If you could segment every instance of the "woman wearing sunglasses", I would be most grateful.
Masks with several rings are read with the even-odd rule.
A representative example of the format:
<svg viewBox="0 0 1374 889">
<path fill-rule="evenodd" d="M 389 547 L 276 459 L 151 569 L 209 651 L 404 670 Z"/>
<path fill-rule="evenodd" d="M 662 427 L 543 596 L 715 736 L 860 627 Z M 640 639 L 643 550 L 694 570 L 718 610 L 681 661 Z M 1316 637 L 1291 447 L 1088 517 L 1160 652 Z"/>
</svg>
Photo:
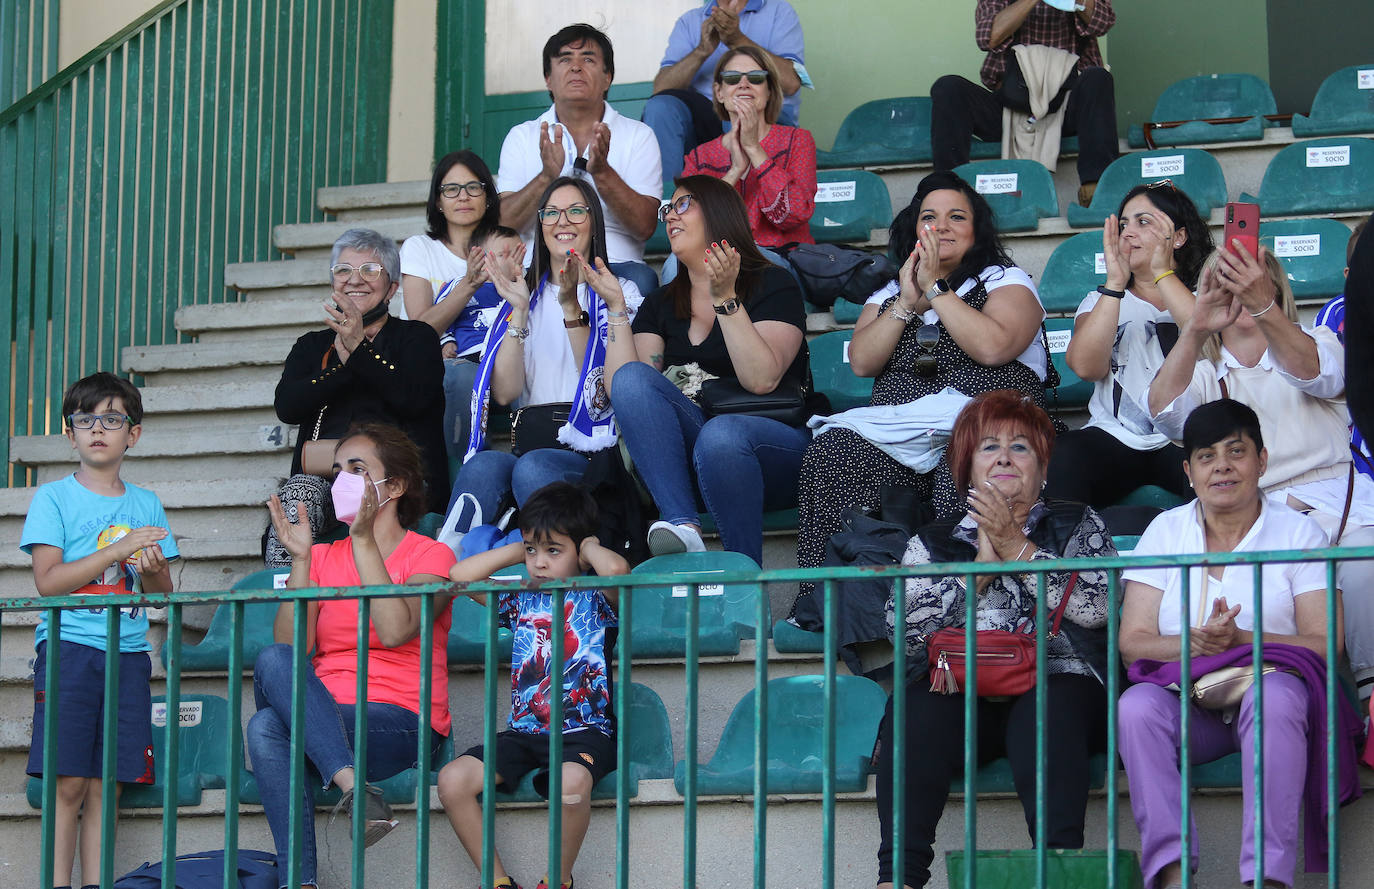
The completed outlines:
<svg viewBox="0 0 1374 889">
<path fill-rule="evenodd" d="M 332 295 L 323 305 L 327 329 L 302 335 L 291 349 L 275 392 L 274 408 L 281 422 L 300 426 L 289 479 L 278 494 L 293 522 L 297 503 L 305 504 L 314 540 L 336 524 L 329 498 L 333 445 L 353 424 L 373 422 L 395 426 L 420 448 L 423 463 L 426 501 L 430 512 L 443 511 L 447 488 L 447 460 L 441 433 L 441 414 L 434 406 L 443 402 L 443 369 L 437 333 L 427 323 L 393 318 L 388 309 L 400 282 L 400 257 L 394 240 L 370 229 L 348 229 L 334 245 L 330 265 Z M 291 563 L 270 525 L 265 538 L 265 556 L 268 567 L 284 567 Z"/>
<path fill-rule="evenodd" d="M 551 183 L 541 196 L 535 216 L 539 229 L 532 265 L 523 276 L 518 257 L 488 252 L 485 259 L 492 281 L 504 303 L 488 332 L 474 389 L 472 429 L 465 460 L 454 485 L 450 508 L 465 494 L 477 503 L 482 521 L 493 522 L 509 493 L 520 506 L 533 492 L 554 481 L 577 482 L 587 470 L 588 454 L 616 445 L 615 423 L 603 378 L 607 337 L 617 324 L 629 324 L 643 299 L 634 282 L 610 274 L 594 280 L 584 275 L 585 260 L 607 261 L 606 234 L 601 201 L 587 178 L 563 176 Z M 512 426 L 513 453 L 485 449 L 486 419 L 490 402 L 519 406 Z M 470 522 L 462 519 L 458 530 L 466 531 Z"/>
<path fill-rule="evenodd" d="M 751 231 L 757 244 L 773 248 L 789 243 L 815 243 L 809 229 L 816 189 L 816 146 L 809 130 L 777 124 L 783 101 L 777 69 L 768 54 L 755 46 L 742 46 L 722 55 L 713 76 L 716 114 L 731 125 L 725 134 L 692 150 L 686 157 L 683 176 L 701 174 L 717 177 L 734 187 L 744 199 Z"/>
<path fill-rule="evenodd" d="M 889 238 L 894 257 L 904 260 L 897 281 L 874 294 L 861 312 L 849 350 L 850 365 L 856 375 L 876 377 L 871 405 L 899 405 L 952 388 L 968 396 L 999 389 L 1018 390 L 1043 409 L 1048 357 L 1040 331 L 1045 314 L 1030 276 L 1013 265 L 1000 240 L 990 206 L 969 184 L 951 172 L 936 172 L 922 179 L 910 204 L 894 219 Z M 934 516 L 952 514 L 962 506 L 944 457 L 933 470 L 920 475 L 852 430 L 837 427 L 817 436 L 807 449 L 800 476 L 798 562 L 804 568 L 820 566 L 828 539 L 840 528 L 841 511 L 850 506 L 877 511 L 884 488 L 912 489 L 920 501 L 932 501 Z M 841 644 L 890 638 L 880 614 L 854 615 L 866 638 L 841 638 Z M 803 584 L 802 597 L 810 595 L 810 584 Z"/>
</svg>

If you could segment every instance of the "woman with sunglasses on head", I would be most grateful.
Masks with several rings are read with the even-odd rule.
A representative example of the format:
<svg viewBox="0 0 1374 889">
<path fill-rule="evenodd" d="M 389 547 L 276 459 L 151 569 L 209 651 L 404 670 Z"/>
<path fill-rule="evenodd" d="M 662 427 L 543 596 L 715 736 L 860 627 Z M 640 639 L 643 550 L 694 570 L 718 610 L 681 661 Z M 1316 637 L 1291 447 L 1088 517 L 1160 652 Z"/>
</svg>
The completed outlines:
<svg viewBox="0 0 1374 889">
<path fill-rule="evenodd" d="M 753 244 L 743 203 L 736 190 L 716 178 L 699 175 L 679 178 L 672 198 L 662 212 L 672 250 L 685 272 L 648 296 L 632 326 L 614 316 L 607 346 L 606 378 L 631 457 L 662 515 L 650 528 L 648 546 L 654 554 L 704 550 L 699 515 L 703 505 L 712 514 L 725 548 L 762 561 L 762 512 L 794 505 L 799 460 L 810 436 L 806 427 L 748 413 L 708 414 L 664 374 L 665 370 L 695 365 L 702 373 L 734 383 L 745 393 L 762 396 L 786 389 L 808 392 L 810 381 L 803 300 L 793 277 L 764 258 Z M 620 300 L 603 264 L 583 266 L 615 314 Z"/>
<path fill-rule="evenodd" d="M 1030 276 L 1013 264 L 1000 240 L 990 206 L 969 184 L 951 172 L 937 172 L 923 178 L 910 205 L 895 218 L 889 234 L 893 256 L 904 260 L 897 281 L 874 294 L 862 310 L 849 349 L 850 366 L 857 375 L 876 377 L 871 405 L 899 405 L 952 388 L 968 396 L 999 389 L 1016 389 L 1043 408 L 1048 357 L 1040 331 L 1045 314 Z M 934 469 L 920 475 L 852 430 L 837 427 L 817 436 L 808 447 L 800 476 L 798 562 L 804 568 L 820 566 L 829 537 L 839 529 L 842 510 L 850 506 L 878 510 L 882 489 L 892 486 L 913 489 L 921 500 L 933 501 L 933 515 L 947 515 L 960 504 L 945 458 Z M 873 639 L 888 638 L 879 615 L 873 615 Z M 803 584 L 802 596 L 810 594 L 810 584 Z"/>
<path fill-rule="evenodd" d="M 493 522 L 503 501 L 512 493 L 517 506 L 538 489 L 554 481 L 577 482 L 587 468 L 589 454 L 616 445 L 615 423 L 603 379 L 606 341 L 613 324 L 630 322 L 643 299 L 633 281 L 609 275 L 594 279 L 584 274 L 586 260 L 606 261 L 606 233 L 601 203 L 587 178 L 563 176 L 549 185 L 541 196 L 535 216 L 540 229 L 530 270 L 522 276 L 519 258 L 490 252 L 484 257 L 493 283 L 504 303 L 489 330 L 474 390 L 472 431 L 464 463 L 455 482 L 450 509 L 466 494 L 475 501 L 483 521 Z M 527 419 L 555 414 L 568 420 L 545 440 L 525 441 L 516 428 L 512 438 L 521 455 L 485 449 L 487 405 L 491 402 L 520 406 Z M 459 531 L 467 531 L 467 519 L 460 522 Z"/>
<path fill-rule="evenodd" d="M 274 408 L 281 422 L 299 426 L 289 479 L 279 493 L 293 522 L 298 501 L 307 507 L 312 535 L 317 539 L 336 522 L 329 504 L 327 476 L 332 476 L 325 442 L 335 441 L 355 423 L 378 422 L 398 427 L 421 450 L 426 502 L 431 513 L 444 509 L 448 470 L 439 414 L 433 407 L 443 399 L 443 368 L 436 331 L 424 322 L 393 318 L 389 313 L 390 302 L 398 288 L 401 274 L 399 254 L 393 239 L 368 229 L 349 229 L 334 244 L 330 265 L 333 293 L 323 306 L 327 329 L 301 335 L 287 356 L 275 394 Z M 290 559 L 270 526 L 264 539 L 265 560 L 270 568 L 289 565 Z M 311 442 L 311 459 L 324 448 L 323 465 L 305 465 L 306 448 Z"/>
<path fill-rule="evenodd" d="M 1193 294 L 1203 262 L 1212 249 L 1211 232 L 1190 198 L 1168 180 L 1131 189 L 1103 226 L 1103 252 L 1107 281 L 1080 303 L 1066 357 L 1069 367 L 1083 379 L 1094 382 L 1087 425 L 1061 435 L 1048 474 L 1047 494 L 1101 508 L 1112 505 L 1143 485 L 1156 485 L 1184 498 L 1191 496 L 1182 469 L 1183 453 L 1151 420 L 1145 398 L 1148 386 L 1193 310 Z M 1117 526 L 1117 533 L 1138 533 L 1144 528 Z"/>
<path fill-rule="evenodd" d="M 717 177 L 734 187 L 743 197 L 755 243 L 774 248 L 790 243 L 815 243 L 809 228 L 816 190 L 816 146 L 809 130 L 777 124 L 783 100 L 776 66 L 766 51 L 746 44 L 723 54 L 713 75 L 716 114 L 731 125 L 725 134 L 692 150 L 686 157 L 683 176 L 702 174 Z"/>
</svg>

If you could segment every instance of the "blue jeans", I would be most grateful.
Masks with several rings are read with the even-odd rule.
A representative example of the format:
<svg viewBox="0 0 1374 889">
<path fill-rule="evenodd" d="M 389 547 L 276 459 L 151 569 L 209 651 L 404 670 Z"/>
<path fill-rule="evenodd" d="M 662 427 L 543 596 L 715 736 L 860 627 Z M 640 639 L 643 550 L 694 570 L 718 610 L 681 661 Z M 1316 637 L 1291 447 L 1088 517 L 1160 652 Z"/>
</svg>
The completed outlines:
<svg viewBox="0 0 1374 889">
<path fill-rule="evenodd" d="M 280 885 L 285 886 L 291 835 L 288 819 L 290 784 L 290 730 L 292 686 L 292 646 L 279 643 L 262 650 L 254 666 L 254 694 L 257 711 L 248 722 L 245 741 L 278 857 Z M 327 789 L 337 771 L 355 765 L 352 748 L 355 706 L 337 704 L 307 661 L 303 727 L 308 781 L 317 779 Z M 367 779 L 385 779 L 417 764 L 419 718 L 415 713 L 396 705 L 367 703 Z M 307 782 L 302 806 L 301 883 L 318 885 L 317 877 L 313 795 Z M 443 738 L 432 733 L 441 744 Z"/>
<path fill-rule="evenodd" d="M 446 513 L 451 511 L 459 497 L 465 492 L 474 496 L 482 510 L 482 523 L 491 524 L 499 517 L 495 513 L 506 496 L 513 493 L 516 505 L 521 505 L 536 491 L 548 484 L 557 481 L 578 482 L 588 466 L 588 458 L 580 453 L 556 448 L 541 448 L 527 453 L 518 458 L 506 452 L 488 450 L 479 452 L 462 466 L 455 481 Z"/>
<path fill-rule="evenodd" d="M 466 451 L 470 432 L 472 390 L 480 364 L 465 358 L 444 359 L 444 371 L 443 386 L 445 397 L 445 405 L 443 417 L 443 436 L 447 453 L 450 458 L 462 459 Z"/>
<path fill-rule="evenodd" d="M 699 408 L 650 365 L 636 361 L 620 367 L 612 382 L 612 404 L 633 462 L 657 504 L 663 520 L 676 524 L 699 523 L 698 504 L 702 502 L 715 520 L 725 549 L 745 554 L 762 564 L 762 512 L 796 506 L 801 457 L 812 436 L 808 429 L 791 427 L 770 419 L 745 415 L 718 416 L 707 420 Z"/>
</svg>

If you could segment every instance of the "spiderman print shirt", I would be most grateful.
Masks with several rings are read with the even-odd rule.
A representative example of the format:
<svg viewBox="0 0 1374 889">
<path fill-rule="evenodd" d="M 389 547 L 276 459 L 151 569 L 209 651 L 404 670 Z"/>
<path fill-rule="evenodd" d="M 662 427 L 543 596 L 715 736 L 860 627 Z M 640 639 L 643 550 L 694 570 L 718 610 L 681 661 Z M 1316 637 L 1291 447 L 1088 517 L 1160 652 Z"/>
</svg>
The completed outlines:
<svg viewBox="0 0 1374 889">
<path fill-rule="evenodd" d="M 614 715 L 611 709 L 611 683 L 606 650 L 614 643 L 617 620 L 614 610 L 599 590 L 570 590 L 565 593 L 562 680 L 563 686 L 564 732 L 593 727 L 607 735 L 614 735 Z M 513 630 L 512 671 L 512 704 L 508 728 L 527 734 L 547 734 L 550 729 L 552 671 L 552 593 L 520 592 L 503 594 L 499 600 L 500 624 Z"/>
</svg>

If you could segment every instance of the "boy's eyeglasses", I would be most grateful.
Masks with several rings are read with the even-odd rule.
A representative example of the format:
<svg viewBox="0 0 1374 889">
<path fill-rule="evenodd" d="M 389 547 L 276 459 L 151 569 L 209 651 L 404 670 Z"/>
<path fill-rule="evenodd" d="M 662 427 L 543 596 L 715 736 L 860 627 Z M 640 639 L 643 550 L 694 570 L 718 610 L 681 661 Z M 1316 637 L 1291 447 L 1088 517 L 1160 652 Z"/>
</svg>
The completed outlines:
<svg viewBox="0 0 1374 889">
<path fill-rule="evenodd" d="M 684 215 L 691 206 L 695 199 L 693 195 L 689 194 L 684 194 L 675 201 L 670 201 L 663 204 L 660 208 L 658 215 L 660 221 L 666 223 L 669 213 L 674 213 L 679 216 Z"/>
<path fill-rule="evenodd" d="M 451 199 L 457 198 L 463 192 L 472 197 L 481 197 L 485 190 L 483 183 L 477 180 L 464 183 L 450 183 L 441 185 L 438 190 L 443 197 Z"/>
<path fill-rule="evenodd" d="M 556 224 L 561 216 L 565 216 L 570 224 L 579 225 L 586 222 L 591 211 L 587 206 L 580 204 L 575 204 L 566 208 L 544 207 L 539 210 L 537 215 L 541 223 L 545 226 L 551 226 Z"/>
<path fill-rule="evenodd" d="M 938 368 L 938 362 L 935 349 L 940 337 L 940 326 L 936 324 L 926 324 L 916 329 L 916 345 L 920 351 L 915 360 L 914 370 L 917 375 L 924 377 L 931 377 L 937 374 Z"/>
<path fill-rule="evenodd" d="M 379 279 L 384 270 L 383 266 L 376 262 L 367 262 L 355 267 L 347 263 L 337 263 L 331 267 L 331 273 L 334 279 L 340 281 L 347 281 L 356 270 L 365 281 L 375 281 Z"/>
<path fill-rule="evenodd" d="M 739 83 L 742 78 L 748 80 L 750 84 L 759 85 L 765 83 L 768 79 L 768 73 L 763 70 L 756 69 L 751 71 L 743 72 L 729 70 L 721 72 L 719 79 L 725 84 L 733 86 Z"/>
<path fill-rule="evenodd" d="M 93 414 L 88 413 L 76 413 L 68 416 L 67 421 L 72 428 L 82 430 L 92 430 L 98 422 L 103 429 L 113 431 L 122 428 L 126 422 L 132 425 L 132 418 L 126 415 L 118 413 Z"/>
</svg>

